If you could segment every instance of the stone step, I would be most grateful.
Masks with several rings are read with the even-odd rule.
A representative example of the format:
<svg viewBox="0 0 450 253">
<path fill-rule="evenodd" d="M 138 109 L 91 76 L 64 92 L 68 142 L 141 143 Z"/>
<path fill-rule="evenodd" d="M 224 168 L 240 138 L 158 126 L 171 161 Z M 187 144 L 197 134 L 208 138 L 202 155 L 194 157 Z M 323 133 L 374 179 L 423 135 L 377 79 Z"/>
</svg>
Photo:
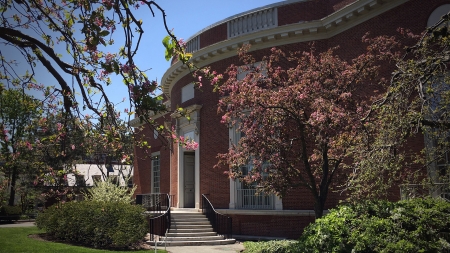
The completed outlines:
<svg viewBox="0 0 450 253">
<path fill-rule="evenodd" d="M 198 217 L 171 217 L 171 221 L 179 222 L 198 221 L 209 221 L 206 217 L 200 216 Z"/>
<path fill-rule="evenodd" d="M 194 237 L 211 236 L 215 236 L 218 234 L 215 232 L 179 232 L 172 232 L 172 231 L 166 234 L 168 235 L 166 236 L 171 237 Z"/>
<path fill-rule="evenodd" d="M 206 216 L 200 213 L 198 214 L 175 214 L 171 213 L 171 218 L 182 219 L 199 218 L 206 218 Z"/>
<path fill-rule="evenodd" d="M 189 208 L 177 208 L 171 207 L 171 213 L 189 213 L 193 214 L 198 213 L 202 213 L 202 210 L 201 209 Z"/>
<path fill-rule="evenodd" d="M 174 225 L 178 226 L 181 225 L 210 225 L 210 223 L 208 220 L 204 220 L 196 221 L 198 220 L 190 221 L 191 220 L 187 221 L 173 221 L 172 219 L 171 223 L 172 227 Z"/>
<path fill-rule="evenodd" d="M 208 229 L 213 227 L 209 224 L 190 224 L 171 224 L 170 229 L 170 230 L 175 229 Z"/>
<path fill-rule="evenodd" d="M 167 246 L 212 245 L 216 245 L 231 244 L 235 243 L 235 239 L 226 239 L 214 232 L 208 218 L 196 209 L 177 209 L 171 208 L 171 225 L 166 237 L 160 237 L 157 243 L 159 247 L 166 245 Z M 154 247 L 155 242 L 153 241 L 146 242 Z"/>
<path fill-rule="evenodd" d="M 165 242 L 167 246 L 193 246 L 212 245 L 218 245 L 233 244 L 235 243 L 235 239 L 222 239 L 224 240 L 220 240 L 196 241 L 167 241 Z M 164 247 L 164 242 L 162 241 L 158 241 L 158 247 Z M 147 241 L 147 244 L 154 246 L 155 241 Z"/>
<path fill-rule="evenodd" d="M 204 236 L 194 237 L 170 237 L 168 236 L 166 240 L 169 241 L 203 241 L 218 240 L 222 240 L 225 238 L 222 236 L 214 235 L 216 236 Z"/>
<path fill-rule="evenodd" d="M 209 232 L 213 232 L 213 228 L 211 227 L 206 227 L 204 228 L 172 228 L 170 229 L 170 233 L 198 233 Z"/>
</svg>

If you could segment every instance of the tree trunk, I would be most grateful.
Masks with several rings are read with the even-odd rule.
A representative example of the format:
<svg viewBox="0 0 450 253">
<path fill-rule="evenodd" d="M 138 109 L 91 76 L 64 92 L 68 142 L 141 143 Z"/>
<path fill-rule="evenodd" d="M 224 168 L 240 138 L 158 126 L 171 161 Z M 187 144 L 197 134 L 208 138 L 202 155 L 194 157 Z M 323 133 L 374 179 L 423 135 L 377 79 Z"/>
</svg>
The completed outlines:
<svg viewBox="0 0 450 253">
<path fill-rule="evenodd" d="M 323 212 L 324 208 L 325 199 L 323 199 L 323 196 L 318 196 L 315 200 L 314 206 L 315 218 L 316 219 L 321 218 L 323 216 Z"/>
<path fill-rule="evenodd" d="M 12 172 L 10 188 L 10 193 L 8 205 L 10 206 L 14 206 L 15 198 L 16 190 L 15 192 L 17 177 L 17 169 L 15 166 L 12 168 Z"/>
</svg>

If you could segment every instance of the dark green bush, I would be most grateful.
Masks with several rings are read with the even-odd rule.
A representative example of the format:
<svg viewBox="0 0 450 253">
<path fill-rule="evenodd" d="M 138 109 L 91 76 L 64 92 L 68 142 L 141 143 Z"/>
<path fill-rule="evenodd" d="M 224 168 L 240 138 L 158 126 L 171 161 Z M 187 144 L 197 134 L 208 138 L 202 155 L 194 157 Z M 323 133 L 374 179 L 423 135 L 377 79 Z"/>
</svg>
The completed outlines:
<svg viewBox="0 0 450 253">
<path fill-rule="evenodd" d="M 437 199 L 415 199 L 407 201 L 402 201 L 394 203 L 385 201 L 371 202 L 350 206 L 344 205 L 339 207 L 306 228 L 300 239 L 299 246 L 302 250 L 298 252 L 350 252 L 354 253 L 361 252 L 367 253 L 376 252 L 442 252 L 446 249 L 450 249 L 450 245 L 447 236 L 450 231 L 450 203 Z"/>
<path fill-rule="evenodd" d="M 20 216 L 22 214 L 22 210 L 20 206 L 2 206 L 0 209 L 0 215 L 3 216 Z"/>
<path fill-rule="evenodd" d="M 98 248 L 111 247 L 116 247 L 121 248 L 129 246 L 143 239 L 147 231 L 145 219 L 142 213 L 145 211 L 139 206 L 134 206 L 126 203 L 108 202 L 83 201 L 81 202 L 68 202 L 59 207 L 53 206 L 39 214 L 36 221 L 38 228 L 42 229 L 59 240 L 91 246 Z"/>
<path fill-rule="evenodd" d="M 273 240 L 271 241 L 266 241 L 254 242 L 248 241 L 244 242 L 245 249 L 245 253 L 288 253 L 303 252 L 297 247 L 299 246 L 297 241 L 287 240 Z"/>
</svg>

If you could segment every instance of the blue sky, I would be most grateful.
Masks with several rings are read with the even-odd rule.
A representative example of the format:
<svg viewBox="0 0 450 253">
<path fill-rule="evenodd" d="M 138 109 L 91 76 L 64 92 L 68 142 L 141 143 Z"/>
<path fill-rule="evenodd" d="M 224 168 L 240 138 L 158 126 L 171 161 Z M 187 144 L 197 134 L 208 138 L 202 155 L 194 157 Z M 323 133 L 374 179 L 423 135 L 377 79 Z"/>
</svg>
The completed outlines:
<svg viewBox="0 0 450 253">
<path fill-rule="evenodd" d="M 281 1 L 273 0 L 230 0 L 226 1 L 212 0 L 181 1 L 177 0 L 161 0 L 156 2 L 166 11 L 166 16 L 168 27 L 174 30 L 175 35 L 186 40 L 199 31 L 213 24 L 236 14 Z M 136 60 L 141 69 L 152 69 L 147 72 L 149 78 L 160 81 L 166 70 L 170 67 L 170 63 L 164 59 L 164 48 L 161 42 L 166 33 L 163 27 L 162 19 L 158 12 L 157 18 L 144 18 L 144 27 L 150 34 L 145 34 L 144 42 L 140 52 Z M 117 96 L 115 99 L 121 100 L 122 96 Z"/>
<path fill-rule="evenodd" d="M 166 12 L 166 19 L 169 29 L 173 29 L 175 35 L 179 38 L 187 39 L 204 28 L 229 17 L 252 9 L 279 2 L 279 0 L 230 0 L 226 1 L 212 0 L 199 0 L 191 1 L 169 0 L 155 0 Z M 155 8 L 155 17 L 152 17 L 148 8 L 141 7 L 134 12 L 137 19 L 142 19 L 145 32 L 138 53 L 135 58 L 135 62 L 141 70 L 145 69 L 149 69 L 146 73 L 151 80 L 156 80 L 160 81 L 166 70 L 170 67 L 170 63 L 164 59 L 164 48 L 162 44 L 162 40 L 167 34 L 164 28 L 161 13 Z M 128 94 L 127 89 L 120 78 L 116 77 L 111 77 L 113 84 L 106 88 L 110 100 L 117 103 L 121 101 L 125 98 L 125 103 L 121 103 L 117 108 L 123 112 L 129 105 Z M 36 76 L 37 82 L 46 85 L 53 85 L 59 87 L 55 80 L 43 66 L 36 69 Z M 113 36 L 117 48 L 123 44 L 123 40 L 120 27 L 116 31 Z M 18 51 L 14 51 L 4 48 L 0 45 L 0 49 L 4 55 L 13 58 L 17 58 Z M 23 63 L 16 67 L 19 72 L 24 72 L 27 65 Z M 60 50 L 63 55 L 65 52 L 63 45 L 57 45 L 55 50 Z M 69 63 L 71 62 L 70 58 L 64 57 L 62 58 Z M 71 84 L 70 76 L 65 80 Z M 87 111 L 82 114 L 91 114 L 91 112 Z M 41 97 L 40 93 L 33 96 Z"/>
</svg>

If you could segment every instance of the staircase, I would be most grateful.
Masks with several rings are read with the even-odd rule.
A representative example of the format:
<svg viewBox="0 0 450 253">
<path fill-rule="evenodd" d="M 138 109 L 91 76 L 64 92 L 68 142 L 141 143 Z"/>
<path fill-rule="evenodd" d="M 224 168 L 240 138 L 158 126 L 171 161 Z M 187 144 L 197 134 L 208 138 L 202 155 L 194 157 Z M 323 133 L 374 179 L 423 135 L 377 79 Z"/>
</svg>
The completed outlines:
<svg viewBox="0 0 450 253">
<path fill-rule="evenodd" d="M 186 246 L 213 245 L 234 244 L 236 239 L 227 239 L 213 231 L 212 227 L 205 215 L 204 215 L 196 209 L 176 209 L 171 212 L 171 226 L 166 239 L 163 237 L 159 237 L 158 246 L 164 246 L 164 238 L 167 246 Z M 148 243 L 153 246 L 154 245 L 154 241 L 149 241 Z"/>
</svg>

